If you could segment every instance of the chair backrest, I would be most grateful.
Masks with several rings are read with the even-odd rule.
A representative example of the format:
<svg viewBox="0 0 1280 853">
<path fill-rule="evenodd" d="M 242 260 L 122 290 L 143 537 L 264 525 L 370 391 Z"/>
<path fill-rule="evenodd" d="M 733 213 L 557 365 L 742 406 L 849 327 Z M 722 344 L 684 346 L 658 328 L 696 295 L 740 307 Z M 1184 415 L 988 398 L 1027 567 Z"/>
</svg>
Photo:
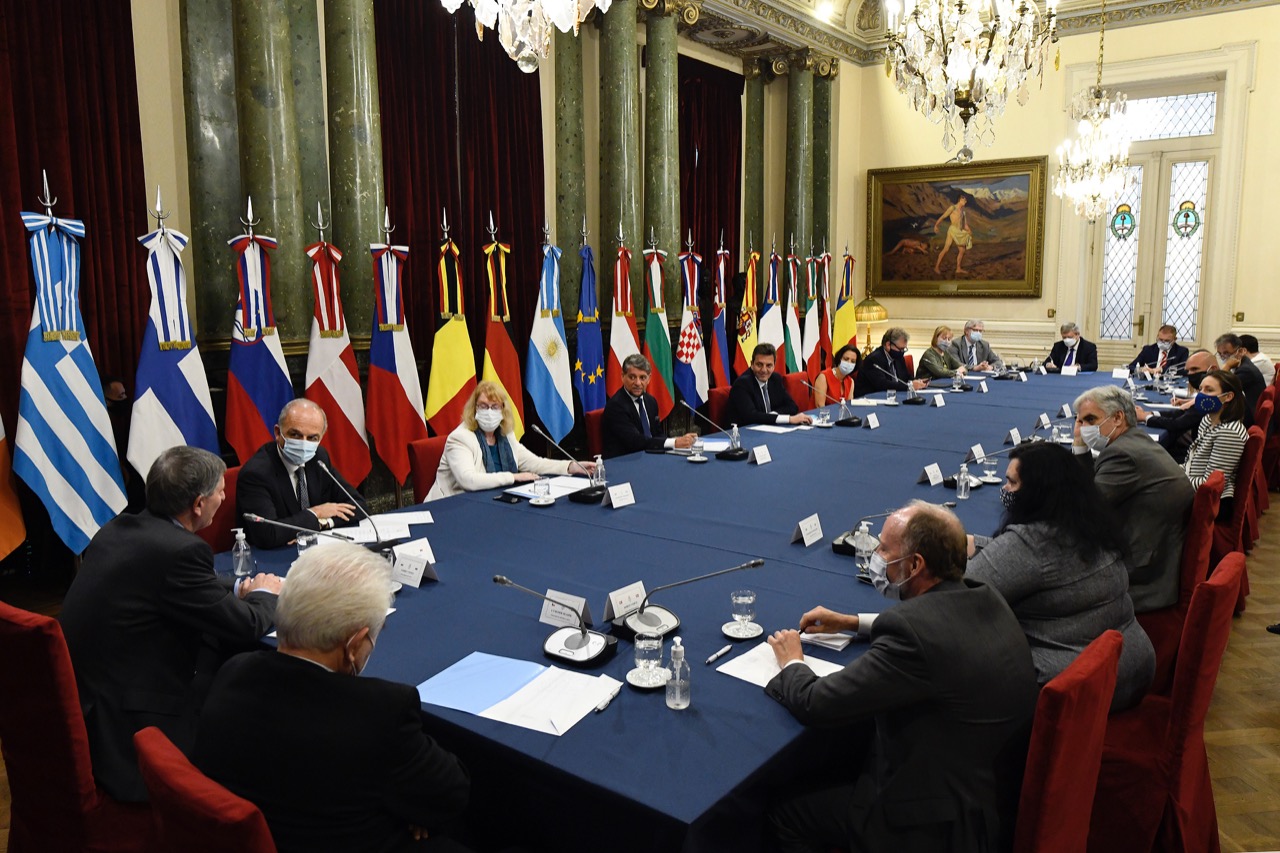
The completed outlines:
<svg viewBox="0 0 1280 853">
<path fill-rule="evenodd" d="M 1214 525 L 1219 509 L 1222 492 L 1225 486 L 1225 475 L 1220 471 L 1213 471 L 1203 484 L 1197 488 L 1186 529 L 1180 571 L 1180 584 L 1178 604 L 1185 612 L 1196 586 L 1208 578 Z"/>
<path fill-rule="evenodd" d="M 219 853 L 224 850 L 242 853 L 276 853 L 276 848 L 262 812 L 252 803 L 234 794 L 202 773 L 186 758 L 157 727 L 148 727 L 134 734 L 134 742 L 142 775 L 151 799 L 158 849 L 188 853 Z"/>
<path fill-rule="evenodd" d="M 804 411 L 812 407 L 808 387 L 804 384 L 807 380 L 807 374 L 802 371 L 793 373 L 788 373 L 784 375 L 787 389 L 790 395 L 800 410 Z"/>
<path fill-rule="evenodd" d="M 1226 546 L 1217 549 L 1219 555 L 1224 556 L 1228 551 L 1241 549 L 1243 525 L 1247 514 L 1251 491 L 1250 487 L 1260 465 L 1262 448 L 1265 441 L 1264 433 L 1256 426 L 1249 427 L 1247 441 L 1235 475 L 1235 490 L 1231 519 L 1217 525 L 1216 537 Z"/>
<path fill-rule="evenodd" d="M 721 427 L 728 427 L 728 413 L 729 407 L 728 403 L 731 386 L 715 387 L 710 390 L 708 400 L 708 418 Z M 706 427 L 710 432 L 710 426 Z"/>
<path fill-rule="evenodd" d="M 86 816 L 101 800 L 93 778 L 88 741 L 72 665 L 60 625 L 53 619 L 0 603 L 0 737 L 0 743 L 11 792 L 10 850 L 85 850 L 88 827 Z"/>
<path fill-rule="evenodd" d="M 602 425 L 603 409 L 599 409 L 584 413 L 587 448 L 588 454 L 593 457 L 603 453 L 603 429 Z"/>
<path fill-rule="evenodd" d="M 1260 398 L 1255 414 L 1254 423 L 1262 432 L 1265 437 L 1268 431 L 1269 425 L 1274 413 L 1274 406 L 1275 386 L 1269 386 Z"/>
<path fill-rule="evenodd" d="M 424 502 L 427 494 L 435 483 L 437 471 L 442 457 L 447 436 L 437 436 L 429 438 L 411 441 L 408 446 L 411 475 L 416 503 Z"/>
<path fill-rule="evenodd" d="M 240 526 L 236 522 L 236 490 L 240 466 L 228 467 L 224 475 L 225 497 L 210 525 L 197 532 L 211 547 L 215 553 L 230 550 L 234 542 L 233 529 Z"/>
<path fill-rule="evenodd" d="M 908 376 L 914 376 L 915 374 L 914 357 L 909 353 L 904 354 L 904 359 L 907 369 Z"/>
<path fill-rule="evenodd" d="M 1014 841 L 1014 853 L 1082 853 L 1086 848 L 1093 801 L 1101 764 L 1108 713 L 1114 691 L 1123 639 L 1119 631 L 1107 630 L 1087 646 L 1069 666 L 1045 685 L 1038 698 L 1022 787 Z"/>
</svg>

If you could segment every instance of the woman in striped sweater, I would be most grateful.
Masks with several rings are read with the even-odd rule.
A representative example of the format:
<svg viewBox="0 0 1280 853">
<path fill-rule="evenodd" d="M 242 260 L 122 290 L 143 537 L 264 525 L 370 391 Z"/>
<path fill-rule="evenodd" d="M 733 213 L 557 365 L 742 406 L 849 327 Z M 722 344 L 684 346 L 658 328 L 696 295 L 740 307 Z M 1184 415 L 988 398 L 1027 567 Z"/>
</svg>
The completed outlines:
<svg viewBox="0 0 1280 853">
<path fill-rule="evenodd" d="M 1247 438 L 1247 431 L 1243 421 L 1246 403 L 1240 380 L 1230 371 L 1215 370 L 1208 373 L 1202 381 L 1193 406 L 1206 413 L 1200 423 L 1183 467 L 1193 487 L 1199 487 L 1214 470 L 1222 471 L 1226 480 L 1219 517 L 1230 518 L 1232 514 L 1235 479 Z"/>
</svg>

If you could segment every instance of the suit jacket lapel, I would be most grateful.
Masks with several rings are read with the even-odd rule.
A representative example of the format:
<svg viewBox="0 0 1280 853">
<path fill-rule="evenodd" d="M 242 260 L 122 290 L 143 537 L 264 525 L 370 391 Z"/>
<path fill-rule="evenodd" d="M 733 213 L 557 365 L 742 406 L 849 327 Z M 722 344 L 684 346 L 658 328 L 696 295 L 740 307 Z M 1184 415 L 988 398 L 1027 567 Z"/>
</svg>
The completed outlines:
<svg viewBox="0 0 1280 853">
<path fill-rule="evenodd" d="M 293 481 L 280 456 L 278 449 L 271 451 L 273 459 L 273 468 L 279 486 L 284 493 L 286 505 L 290 515 L 295 514 L 301 511 L 301 507 Z M 308 481 L 309 489 L 312 483 Z M 305 476 L 305 466 L 303 470 Z"/>
</svg>

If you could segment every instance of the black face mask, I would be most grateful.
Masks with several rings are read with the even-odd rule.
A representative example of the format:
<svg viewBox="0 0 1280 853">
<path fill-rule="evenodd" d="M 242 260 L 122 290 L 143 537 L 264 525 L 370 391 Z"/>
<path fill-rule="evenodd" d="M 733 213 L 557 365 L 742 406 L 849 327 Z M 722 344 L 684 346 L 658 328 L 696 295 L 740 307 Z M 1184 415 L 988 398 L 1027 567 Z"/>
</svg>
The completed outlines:
<svg viewBox="0 0 1280 853">
<path fill-rule="evenodd" d="M 1202 372 L 1200 373 L 1189 373 L 1187 378 L 1189 387 L 1197 390 L 1200 388 L 1201 382 L 1206 374 Z"/>
</svg>

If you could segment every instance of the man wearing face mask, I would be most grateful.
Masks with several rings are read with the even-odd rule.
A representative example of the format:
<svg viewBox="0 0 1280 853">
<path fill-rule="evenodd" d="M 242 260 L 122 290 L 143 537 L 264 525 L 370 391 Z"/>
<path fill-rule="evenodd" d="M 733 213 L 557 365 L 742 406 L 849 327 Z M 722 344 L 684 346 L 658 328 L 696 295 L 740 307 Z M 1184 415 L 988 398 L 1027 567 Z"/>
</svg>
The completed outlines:
<svg viewBox="0 0 1280 853">
<path fill-rule="evenodd" d="M 865 359 L 857 374 L 855 385 L 855 396 L 860 397 L 879 391 L 897 390 L 902 391 L 912 386 L 917 389 L 926 388 L 930 381 L 926 379 L 913 380 L 904 358 L 910 337 L 904 328 L 892 327 L 883 334 L 881 346 Z"/>
<path fill-rule="evenodd" d="M 1164 324 L 1158 329 L 1156 342 L 1143 347 L 1137 356 L 1128 366 L 1130 374 L 1161 375 L 1170 370 L 1175 370 L 1184 366 L 1189 356 L 1188 348 L 1177 343 L 1177 328 L 1169 324 Z"/>
<path fill-rule="evenodd" d="M 238 523 L 247 512 L 298 527 L 319 531 L 358 521 L 363 516 L 347 495 L 364 504 L 361 495 L 333 468 L 327 451 L 319 446 L 327 429 L 327 419 L 322 409 L 310 400 L 300 398 L 291 401 L 282 409 L 275 430 L 275 440 L 264 445 L 243 465 L 238 477 L 236 511 Z M 268 548 L 282 547 L 297 538 L 295 531 L 266 524 L 243 521 L 246 537 L 254 546 Z"/>
<path fill-rule="evenodd" d="M 1066 322 L 1060 328 L 1061 340 L 1055 343 L 1049 355 L 1044 362 L 1045 369 L 1051 372 L 1060 372 L 1063 367 L 1075 366 L 1080 372 L 1092 372 L 1097 370 L 1098 366 L 1097 346 L 1083 338 L 1075 322 Z"/>
<path fill-rule="evenodd" d="M 1181 411 L 1171 411 L 1166 414 L 1144 410 L 1140 407 L 1135 408 L 1137 420 L 1149 428 L 1164 430 L 1158 442 L 1178 464 L 1182 463 L 1204 413 L 1193 406 L 1194 396 L 1204 375 L 1215 366 L 1214 358 L 1207 350 L 1201 349 L 1192 353 L 1186 362 L 1187 388 L 1185 392 L 1176 392 L 1171 404 L 1181 407 Z M 1191 395 L 1180 399 L 1179 393 Z"/>
<path fill-rule="evenodd" d="M 1218 365 L 1222 369 L 1231 371 L 1241 382 L 1245 403 L 1245 413 L 1243 421 L 1246 427 L 1253 425 L 1253 420 L 1257 405 L 1266 385 L 1262 374 L 1249 356 L 1240 337 L 1232 333 L 1226 333 L 1218 337 L 1215 341 Z"/>
<path fill-rule="evenodd" d="M 1129 591 L 1135 612 L 1146 612 L 1172 606 L 1178 599 L 1180 565 L 1186 522 L 1195 493 L 1181 467 L 1168 454 L 1137 429 L 1138 419 L 1130 394 L 1118 386 L 1100 386 L 1084 392 L 1075 401 L 1075 436 L 1072 450 L 1083 468 L 1092 473 L 1094 483 L 1113 515 L 1126 540 L 1125 555 L 1129 578 Z"/>
<path fill-rule="evenodd" d="M 971 319 L 965 323 L 964 334 L 953 339 L 950 345 L 950 350 L 968 370 L 984 371 L 988 370 L 999 371 L 1005 368 L 1002 360 L 983 337 L 985 329 L 984 321 L 977 319 Z"/>
<path fill-rule="evenodd" d="M 863 722 L 870 754 L 844 779 L 832 780 L 834 785 L 781 802 L 770 815 L 773 830 L 782 851 L 814 851 L 837 846 L 855 850 L 958 851 L 1004 850 L 1010 848 L 1027 744 L 1038 692 L 1029 646 L 1019 623 L 1002 596 L 984 584 L 964 579 L 967 537 L 954 513 L 917 500 L 887 518 L 870 568 L 878 590 L 901 603 L 879 615 L 839 613 L 819 606 L 800 617 L 800 632 L 852 631 L 871 635 L 870 649 L 842 670 L 819 680 L 805 663 L 798 631 L 777 631 L 769 640 L 781 670 L 764 689 L 804 724 L 836 728 Z M 833 759 L 830 766 L 841 769 L 848 763 Z"/>
<path fill-rule="evenodd" d="M 464 849 L 447 837 L 449 825 L 463 814 L 469 795 L 469 774 L 457 759 L 425 733 L 419 698 L 414 687 L 360 675 L 374 651 L 391 597 L 390 568 L 383 558 L 358 546 L 341 543 L 305 552 L 292 567 L 276 611 L 279 651 L 256 651 L 237 656 L 223 666 L 204 706 L 192 760 L 205 774 L 261 808 L 279 851 L 451 851 Z"/>
</svg>

